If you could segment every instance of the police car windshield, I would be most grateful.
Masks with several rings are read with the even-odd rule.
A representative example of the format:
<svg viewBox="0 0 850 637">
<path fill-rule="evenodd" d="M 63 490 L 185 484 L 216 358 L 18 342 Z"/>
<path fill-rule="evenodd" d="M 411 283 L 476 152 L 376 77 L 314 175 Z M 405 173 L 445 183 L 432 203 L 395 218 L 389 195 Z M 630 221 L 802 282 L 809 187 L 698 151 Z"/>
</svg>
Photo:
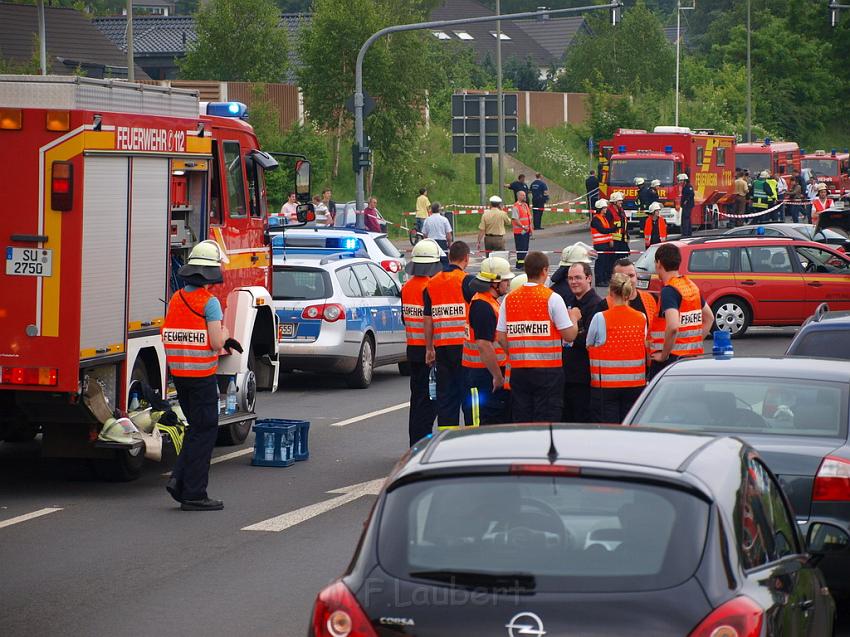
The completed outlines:
<svg viewBox="0 0 850 637">
<path fill-rule="evenodd" d="M 737 168 L 749 170 L 750 175 L 757 175 L 762 171 L 766 170 L 771 171 L 770 159 L 770 155 L 766 153 L 745 153 L 737 152 L 735 162 Z"/>
<path fill-rule="evenodd" d="M 672 185 L 674 181 L 674 164 L 672 159 L 612 159 L 609 178 L 609 184 L 613 186 L 633 186 L 635 177 L 642 177 L 648 183 L 655 179 L 659 180 L 662 185 Z"/>
<path fill-rule="evenodd" d="M 414 482 L 390 491 L 383 511 L 378 540 L 378 557 L 382 567 L 397 578 L 437 581 L 446 586 L 479 586 L 485 588 L 511 588 L 510 578 L 517 580 L 520 588 L 532 588 L 537 592 L 596 592 L 657 590 L 677 585 L 692 576 L 700 560 L 707 532 L 708 504 L 689 493 L 663 487 L 618 480 L 601 480 L 575 477 L 558 478 L 524 475 L 516 476 L 466 476 Z"/>
<path fill-rule="evenodd" d="M 274 268 L 272 286 L 274 300 L 315 300 L 328 298 L 331 294 L 332 286 L 329 274 L 325 271 L 317 268 L 284 266 Z"/>
<path fill-rule="evenodd" d="M 808 168 L 817 176 L 835 176 L 839 174 L 838 164 L 837 160 L 831 159 L 803 159 L 801 163 L 802 168 Z"/>
</svg>

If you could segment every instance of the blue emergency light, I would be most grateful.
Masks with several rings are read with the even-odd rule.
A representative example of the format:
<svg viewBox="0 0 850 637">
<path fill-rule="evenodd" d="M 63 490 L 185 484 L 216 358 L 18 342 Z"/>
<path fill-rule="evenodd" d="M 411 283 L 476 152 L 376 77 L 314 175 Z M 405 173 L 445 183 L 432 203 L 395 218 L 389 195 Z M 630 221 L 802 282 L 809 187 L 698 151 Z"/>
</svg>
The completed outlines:
<svg viewBox="0 0 850 637">
<path fill-rule="evenodd" d="M 832 157 L 835 157 L 837 153 L 837 150 L 834 148 L 832 148 L 830 153 Z"/>
<path fill-rule="evenodd" d="M 763 226 L 759 226 L 756 230 L 756 234 L 759 236 L 764 236 L 765 234 L 765 229 Z"/>
<path fill-rule="evenodd" d="M 233 102 L 210 102 L 207 106 L 207 115 L 214 116 L 236 118 L 244 120 L 248 120 L 248 108 L 244 103 L 232 101 Z"/>
<path fill-rule="evenodd" d="M 764 140 L 764 144 L 765 146 L 769 146 L 771 143 L 771 138 L 767 137 L 765 137 Z"/>
<path fill-rule="evenodd" d="M 626 146 L 624 145 L 620 145 L 618 148 L 618 152 L 621 153 L 625 153 L 626 151 Z"/>
<path fill-rule="evenodd" d="M 670 154 L 672 154 L 673 150 L 673 147 L 669 145 L 668 145 L 664 147 L 664 149 L 665 153 Z"/>
<path fill-rule="evenodd" d="M 804 148 L 800 148 L 799 150 L 801 155 L 805 155 L 806 154 L 806 150 Z"/>
</svg>

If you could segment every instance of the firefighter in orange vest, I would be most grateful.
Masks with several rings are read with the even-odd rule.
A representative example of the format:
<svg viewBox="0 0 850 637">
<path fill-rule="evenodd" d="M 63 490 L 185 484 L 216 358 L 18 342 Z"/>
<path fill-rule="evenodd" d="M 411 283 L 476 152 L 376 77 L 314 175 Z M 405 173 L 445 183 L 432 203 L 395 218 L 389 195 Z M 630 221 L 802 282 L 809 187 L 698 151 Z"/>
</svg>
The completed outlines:
<svg viewBox="0 0 850 637">
<path fill-rule="evenodd" d="M 615 259 L 613 253 L 614 246 L 613 229 L 607 214 L 608 200 L 599 198 L 595 203 L 596 213 L 592 218 L 590 224 L 590 229 L 593 248 L 598 253 L 594 267 L 594 277 L 597 286 L 607 286 L 611 273 L 611 265 Z"/>
<path fill-rule="evenodd" d="M 409 442 L 411 446 L 432 432 L 436 412 L 434 403 L 429 398 L 429 379 L 431 367 L 426 361 L 426 346 L 424 320 L 424 291 L 432 276 L 441 271 L 440 248 L 433 240 L 423 239 L 413 248 L 411 261 L 406 265 L 406 271 L 411 277 L 404 285 L 401 292 L 403 321 L 405 325 L 407 348 L 407 361 L 410 372 Z"/>
<path fill-rule="evenodd" d="M 608 304 L 609 308 L 594 315 L 587 332 L 587 346 L 590 363 L 590 410 L 593 421 L 603 423 L 621 423 L 625 416 L 646 384 L 646 354 L 647 320 L 645 315 L 629 306 L 630 297 L 635 290 L 629 277 L 622 273 L 614 273 L 609 284 Z"/>
<path fill-rule="evenodd" d="M 532 213 L 528 203 L 526 203 L 526 193 L 521 190 L 517 192 L 517 200 L 512 209 L 513 230 L 516 253 L 516 268 L 522 271 L 524 262 L 528 249 L 530 240 L 533 236 Z"/>
<path fill-rule="evenodd" d="M 577 307 L 568 311 L 562 297 L 545 286 L 549 263 L 547 255 L 534 250 L 528 254 L 524 265 L 528 282 L 507 295 L 500 309 L 496 331 L 497 339 L 507 353 L 511 369 L 511 400 L 512 418 L 514 422 L 558 422 L 562 414 L 564 375 L 562 367 L 562 342 L 571 342 L 576 339 L 581 312 Z"/>
<path fill-rule="evenodd" d="M 465 383 L 462 362 L 462 352 L 466 334 L 468 315 L 468 305 L 474 294 L 469 284 L 473 276 L 464 274 L 469 262 L 470 250 L 468 244 L 458 240 L 449 247 L 449 268 L 431 278 L 424 291 L 424 323 L 426 347 L 426 364 L 436 364 L 437 423 L 440 428 L 459 427 Z"/>
<path fill-rule="evenodd" d="M 649 249 L 650 245 L 659 243 L 667 242 L 667 227 L 666 220 L 660 216 L 660 212 L 663 206 L 660 202 L 653 202 L 648 209 L 649 215 L 646 219 L 644 227 L 644 232 L 645 248 Z"/>
<path fill-rule="evenodd" d="M 812 210 L 811 215 L 812 223 L 817 226 L 819 223 L 820 214 L 829 209 L 834 205 L 832 200 L 828 197 L 828 188 L 826 184 L 821 182 L 816 185 L 817 197 L 812 200 Z"/>
<path fill-rule="evenodd" d="M 503 348 L 496 341 L 496 329 L 501 297 L 504 297 L 514 276 L 508 261 L 500 257 L 489 257 L 482 261 L 479 272 L 470 284 L 477 292 L 470 302 L 468 331 L 463 350 L 463 365 L 466 377 L 466 397 L 464 401 L 464 417 L 467 425 L 477 426 L 509 422 L 509 396 L 506 385 L 505 373 L 507 360 Z"/>
<path fill-rule="evenodd" d="M 713 325 L 712 311 L 705 302 L 697 285 L 686 277 L 680 275 L 678 270 L 681 264 L 681 253 L 677 245 L 669 242 L 659 246 L 655 255 L 656 273 L 664 286 L 661 291 L 659 315 L 665 319 L 664 339 L 660 351 L 654 352 L 651 356 L 650 378 L 672 362 L 682 357 L 699 356 L 703 354 L 703 341 Z"/>
<path fill-rule="evenodd" d="M 219 391 L 216 374 L 218 363 L 218 352 L 227 346 L 241 351 L 239 344 L 229 337 L 227 328 L 222 325 L 223 313 L 219 300 L 207 289 L 208 285 L 222 282 L 221 264 L 228 261 L 216 241 L 206 240 L 197 244 L 191 252 L 186 264 L 179 269 L 178 275 L 187 285 L 174 293 L 170 300 L 161 333 L 168 366 L 171 372 L 181 408 L 189 423 L 184 444 L 166 488 L 173 498 L 181 503 L 181 510 L 188 511 L 222 510 L 223 502 L 209 498 L 207 492 L 209 466 L 218 431 L 218 411 Z"/>
</svg>

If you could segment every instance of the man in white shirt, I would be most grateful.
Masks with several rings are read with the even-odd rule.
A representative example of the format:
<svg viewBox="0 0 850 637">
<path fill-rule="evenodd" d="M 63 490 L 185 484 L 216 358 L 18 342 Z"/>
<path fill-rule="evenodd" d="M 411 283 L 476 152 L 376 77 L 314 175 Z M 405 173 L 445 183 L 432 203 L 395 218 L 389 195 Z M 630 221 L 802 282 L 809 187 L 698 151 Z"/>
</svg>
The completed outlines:
<svg viewBox="0 0 850 637">
<path fill-rule="evenodd" d="M 279 214 L 284 217 L 288 223 L 297 221 L 297 209 L 296 192 L 289 192 L 288 201 L 284 203 Z"/>
<path fill-rule="evenodd" d="M 422 233 L 424 237 L 435 241 L 444 251 L 448 249 L 453 240 L 451 223 L 440 213 L 440 204 L 435 202 L 431 205 L 428 218 L 424 222 L 422 228 Z"/>
</svg>

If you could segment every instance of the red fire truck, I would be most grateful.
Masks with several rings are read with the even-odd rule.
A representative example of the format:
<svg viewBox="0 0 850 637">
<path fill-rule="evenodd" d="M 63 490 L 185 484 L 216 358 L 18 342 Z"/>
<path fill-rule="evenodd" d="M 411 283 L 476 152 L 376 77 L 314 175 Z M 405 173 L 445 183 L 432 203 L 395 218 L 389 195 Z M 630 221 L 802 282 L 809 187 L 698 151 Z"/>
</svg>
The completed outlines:
<svg viewBox="0 0 850 637">
<path fill-rule="evenodd" d="M 763 140 L 749 143 L 739 143 L 736 147 L 736 158 L 735 167 L 748 170 L 751 177 L 755 179 L 762 171 L 767 170 L 774 176 L 791 174 L 794 169 L 801 170 L 801 155 L 798 143 L 792 142 L 772 141 L 769 137 Z"/>
<path fill-rule="evenodd" d="M 831 197 L 842 199 L 850 196 L 850 155 L 847 151 L 838 153 L 835 148 L 828 153 L 824 150 L 817 150 L 813 153 L 803 154 L 801 161 L 801 169 L 811 171 L 811 176 L 820 182 L 826 183 Z"/>
<path fill-rule="evenodd" d="M 661 183 L 658 192 L 664 207 L 661 214 L 670 226 L 681 227 L 680 187 L 676 176 L 682 173 L 688 174 L 695 191 L 695 204 L 692 214 L 692 227 L 716 225 L 718 204 L 726 203 L 726 197 L 733 193 L 735 158 L 735 139 L 730 136 L 718 135 L 710 131 L 693 131 L 686 127 L 658 126 L 651 132 L 635 129 L 618 129 L 613 139 L 601 141 L 599 155 L 600 194 L 607 199 L 614 192 L 619 191 L 624 193 L 624 203 L 631 225 L 641 226 L 645 213 L 638 210 L 637 189 L 633 181 L 640 176 L 648 184 L 657 178 Z"/>
<path fill-rule="evenodd" d="M 237 414 L 220 418 L 220 441 L 236 445 L 245 439 L 252 423 L 257 389 L 276 390 L 278 375 L 276 328 L 271 293 L 271 252 L 267 235 L 265 172 L 277 168 L 276 160 L 260 149 L 252 128 L 245 122 L 246 106 L 238 103 L 199 103 L 196 92 L 116 81 L 46 76 L 0 76 L 0 198 L 7 210 L 0 217 L 0 232 L 6 247 L 6 266 L 0 277 L 0 440 L 27 439 L 43 432 L 42 451 L 45 456 L 94 458 L 107 475 L 129 480 L 139 474 L 143 458 L 138 445 L 109 445 L 96 441 L 100 425 L 81 398 L 88 384 L 97 382 L 111 407 L 126 411 L 133 384 L 144 382 L 164 396 L 168 393 L 165 360 L 160 334 L 168 298 L 179 284 L 174 274 L 195 244 L 204 239 L 216 240 L 230 261 L 223 266 L 225 282 L 210 288 L 223 304 L 225 325 L 245 351 L 220 358 L 219 384 L 225 390 L 235 376 L 239 407 Z M 299 195 L 309 196 L 309 161 L 298 169 Z"/>
</svg>

